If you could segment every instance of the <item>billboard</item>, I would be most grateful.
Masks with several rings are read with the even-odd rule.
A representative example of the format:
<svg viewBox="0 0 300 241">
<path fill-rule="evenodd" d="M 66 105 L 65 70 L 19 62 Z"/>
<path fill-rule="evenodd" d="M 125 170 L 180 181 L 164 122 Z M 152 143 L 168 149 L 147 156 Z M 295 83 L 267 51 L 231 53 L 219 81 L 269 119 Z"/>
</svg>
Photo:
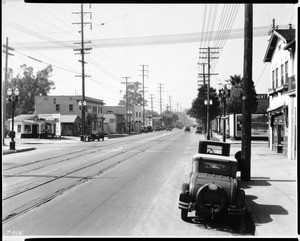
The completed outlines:
<svg viewBox="0 0 300 241">
<path fill-rule="evenodd" d="M 268 138 L 268 128 L 269 130 L 268 123 L 268 116 L 263 114 L 251 114 L 251 137 L 264 137 Z M 235 125 L 235 131 L 236 137 L 242 137 L 242 114 L 236 114 L 235 117 L 236 118 Z"/>
</svg>

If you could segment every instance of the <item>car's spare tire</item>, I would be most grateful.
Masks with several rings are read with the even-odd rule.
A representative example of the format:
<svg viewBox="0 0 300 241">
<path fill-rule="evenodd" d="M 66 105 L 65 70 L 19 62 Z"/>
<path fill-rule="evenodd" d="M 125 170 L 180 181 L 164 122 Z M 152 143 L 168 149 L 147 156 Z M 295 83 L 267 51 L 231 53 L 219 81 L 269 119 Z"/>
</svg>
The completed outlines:
<svg viewBox="0 0 300 241">
<path fill-rule="evenodd" d="M 223 188 L 220 186 L 214 183 L 210 183 L 203 185 L 198 191 L 196 197 L 196 208 L 198 212 L 209 214 L 215 214 L 219 213 L 224 210 L 224 209 L 227 205 L 227 197 L 225 192 Z"/>
</svg>

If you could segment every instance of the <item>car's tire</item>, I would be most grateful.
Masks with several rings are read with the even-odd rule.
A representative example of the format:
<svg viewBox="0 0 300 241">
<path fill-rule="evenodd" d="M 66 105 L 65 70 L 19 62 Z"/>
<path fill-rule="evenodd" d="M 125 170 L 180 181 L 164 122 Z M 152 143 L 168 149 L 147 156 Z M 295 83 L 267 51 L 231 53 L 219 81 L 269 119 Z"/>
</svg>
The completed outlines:
<svg viewBox="0 0 300 241">
<path fill-rule="evenodd" d="M 188 210 L 186 209 L 181 209 L 181 218 L 183 221 L 187 221 L 188 219 Z"/>
<path fill-rule="evenodd" d="M 205 213 L 210 214 L 211 212 L 210 208 L 205 205 L 204 199 L 205 195 L 209 189 L 210 182 L 200 188 L 197 193 L 196 198 L 196 207 L 204 211 Z M 221 201 L 220 205 L 216 206 L 218 207 L 214 209 L 214 213 L 219 213 L 223 211 L 227 204 L 227 198 L 226 194 L 224 190 L 221 186 L 217 185 L 218 187 L 216 191 L 217 192 L 218 192 L 221 197 Z"/>
<path fill-rule="evenodd" d="M 231 223 L 232 229 L 234 233 L 239 233 L 241 228 L 242 218 L 241 214 L 236 216 L 232 216 L 231 219 Z M 236 207 L 240 209 L 241 208 L 245 208 L 245 194 L 244 190 L 240 189 L 238 191 L 237 189 L 236 202 Z"/>
</svg>

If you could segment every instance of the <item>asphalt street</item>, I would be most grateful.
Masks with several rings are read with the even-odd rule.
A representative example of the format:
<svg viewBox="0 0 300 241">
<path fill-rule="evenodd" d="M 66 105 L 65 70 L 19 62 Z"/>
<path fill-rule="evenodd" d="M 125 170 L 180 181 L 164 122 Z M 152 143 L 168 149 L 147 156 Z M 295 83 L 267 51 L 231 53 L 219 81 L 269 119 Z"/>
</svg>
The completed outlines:
<svg viewBox="0 0 300 241">
<path fill-rule="evenodd" d="M 213 222 L 208 222 L 195 218 L 190 222 L 183 222 L 180 217 L 180 211 L 178 207 L 178 199 L 182 183 L 187 181 L 191 168 L 191 158 L 197 152 L 199 140 L 203 140 L 204 136 L 193 133 L 186 133 L 181 129 L 170 131 L 147 133 L 97 142 L 82 142 L 78 141 L 66 142 L 55 141 L 51 143 L 39 144 L 38 148 L 32 151 L 16 153 L 3 156 L 3 234 L 7 240 L 16 238 L 49 236 L 53 237 L 84 236 L 161 237 L 223 237 L 253 235 L 249 232 L 233 233 L 228 220 L 217 220 Z"/>
</svg>

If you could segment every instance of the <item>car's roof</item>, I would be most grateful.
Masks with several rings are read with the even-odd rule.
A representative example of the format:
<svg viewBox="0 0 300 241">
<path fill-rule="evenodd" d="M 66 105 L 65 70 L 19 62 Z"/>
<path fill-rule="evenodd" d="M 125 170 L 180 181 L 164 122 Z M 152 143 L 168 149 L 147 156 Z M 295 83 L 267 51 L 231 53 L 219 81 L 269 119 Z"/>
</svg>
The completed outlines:
<svg viewBox="0 0 300 241">
<path fill-rule="evenodd" d="M 202 158 L 206 160 L 222 161 L 225 162 L 233 162 L 237 163 L 237 160 L 233 157 L 224 156 L 220 155 L 210 154 L 198 153 L 193 156 L 193 162 L 195 159 L 199 159 Z"/>
</svg>

